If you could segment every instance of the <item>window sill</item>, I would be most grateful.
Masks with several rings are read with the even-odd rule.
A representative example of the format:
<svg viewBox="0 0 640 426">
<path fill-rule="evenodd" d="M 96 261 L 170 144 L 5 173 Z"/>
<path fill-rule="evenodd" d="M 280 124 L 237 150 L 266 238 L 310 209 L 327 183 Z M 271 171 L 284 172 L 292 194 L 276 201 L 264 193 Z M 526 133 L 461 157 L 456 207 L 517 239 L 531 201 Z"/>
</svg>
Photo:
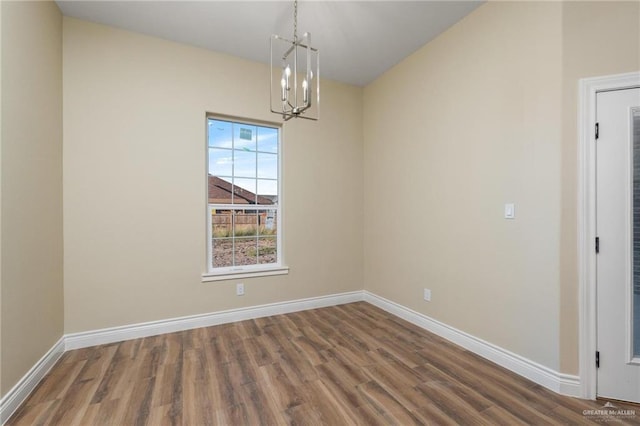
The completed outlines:
<svg viewBox="0 0 640 426">
<path fill-rule="evenodd" d="M 286 266 L 280 266 L 276 267 L 268 267 L 257 269 L 247 269 L 229 270 L 218 273 L 206 273 L 202 275 L 202 282 L 208 282 L 228 280 L 247 278 L 260 277 L 279 275 L 285 275 L 289 273 L 289 268 Z"/>
</svg>

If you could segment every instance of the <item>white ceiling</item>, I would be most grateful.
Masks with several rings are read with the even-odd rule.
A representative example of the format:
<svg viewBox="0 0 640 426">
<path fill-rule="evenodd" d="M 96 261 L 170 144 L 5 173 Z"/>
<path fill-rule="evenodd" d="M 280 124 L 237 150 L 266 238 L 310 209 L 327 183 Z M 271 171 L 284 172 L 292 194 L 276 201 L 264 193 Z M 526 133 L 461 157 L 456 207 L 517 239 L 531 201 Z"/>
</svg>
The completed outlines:
<svg viewBox="0 0 640 426">
<path fill-rule="evenodd" d="M 312 33 L 312 43 L 321 53 L 321 77 L 361 86 L 366 85 L 475 9 L 483 1 L 334 1 L 313 1 L 299 0 L 298 11 L 298 33 L 308 32 Z M 293 1 L 98 1 L 58 0 L 57 3 L 64 15 L 117 27 L 265 63 L 269 63 L 269 40 L 271 33 L 292 38 L 293 28 Z"/>
</svg>

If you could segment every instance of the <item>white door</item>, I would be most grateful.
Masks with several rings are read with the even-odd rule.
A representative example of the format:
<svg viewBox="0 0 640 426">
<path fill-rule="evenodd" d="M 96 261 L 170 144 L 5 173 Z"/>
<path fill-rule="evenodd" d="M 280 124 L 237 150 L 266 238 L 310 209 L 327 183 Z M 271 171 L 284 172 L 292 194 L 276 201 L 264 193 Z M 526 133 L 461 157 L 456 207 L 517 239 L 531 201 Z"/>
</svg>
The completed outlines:
<svg viewBox="0 0 640 426">
<path fill-rule="evenodd" d="M 599 356 L 599 364 L 597 380 L 597 396 L 640 403 L 640 88 L 600 92 L 596 99 L 598 135 L 596 143 L 597 170 L 596 175 L 596 224 L 599 247 L 597 258 L 597 345 Z"/>
</svg>

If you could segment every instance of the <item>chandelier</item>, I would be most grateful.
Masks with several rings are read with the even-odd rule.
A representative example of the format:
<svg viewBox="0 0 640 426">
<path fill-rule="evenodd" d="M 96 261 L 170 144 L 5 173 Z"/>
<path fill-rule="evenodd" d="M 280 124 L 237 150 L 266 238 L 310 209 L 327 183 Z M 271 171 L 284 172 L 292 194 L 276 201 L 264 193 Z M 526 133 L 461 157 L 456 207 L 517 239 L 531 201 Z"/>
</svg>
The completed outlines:
<svg viewBox="0 0 640 426">
<path fill-rule="evenodd" d="M 306 32 L 299 38 L 297 32 L 297 17 L 298 1 L 294 0 L 293 31 L 293 41 L 277 35 L 271 35 L 270 50 L 270 70 L 271 74 L 270 93 L 271 112 L 282 115 L 283 120 L 287 121 L 292 118 L 301 118 L 317 120 L 319 116 L 319 54 L 318 49 L 311 47 L 311 34 Z M 274 71 L 274 66 L 279 67 Z"/>
</svg>

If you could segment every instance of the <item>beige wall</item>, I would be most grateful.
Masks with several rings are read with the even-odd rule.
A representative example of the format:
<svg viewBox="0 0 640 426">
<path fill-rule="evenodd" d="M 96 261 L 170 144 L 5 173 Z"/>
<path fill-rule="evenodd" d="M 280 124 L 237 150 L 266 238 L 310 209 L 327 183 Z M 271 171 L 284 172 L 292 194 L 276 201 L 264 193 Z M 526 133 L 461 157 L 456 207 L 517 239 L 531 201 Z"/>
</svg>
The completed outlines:
<svg viewBox="0 0 640 426">
<path fill-rule="evenodd" d="M 1 380 L 0 391 L 3 396 L 54 344 L 63 334 L 62 212 L 62 18 L 54 2 L 13 2 L 1 1 L 0 5 L 2 22 L 1 139 L 1 304 Z"/>
<path fill-rule="evenodd" d="M 603 3 L 495 2 L 483 6 L 365 89 L 364 101 L 365 157 L 365 288 L 558 371 L 577 374 L 578 364 L 576 230 L 577 78 L 639 70 L 638 3 Z M 503 204 L 516 203 L 516 220 L 503 220 Z M 432 303 L 422 301 L 422 288 L 432 289 Z M 379 200 L 396 200 L 392 206 Z"/>
<path fill-rule="evenodd" d="M 284 126 L 284 252 L 290 275 L 244 280 L 246 296 L 235 297 L 235 284 L 241 280 L 202 283 L 200 277 L 205 267 L 205 112 L 279 122 L 279 117 L 268 112 L 268 66 L 87 22 L 64 18 L 64 211 L 65 331 L 69 333 L 362 289 L 362 88 L 322 81 L 322 121 L 293 120 Z"/>
<path fill-rule="evenodd" d="M 504 2 L 486 4 L 365 89 L 365 288 L 466 332 L 552 368 L 558 368 L 559 260 L 561 89 L 561 5 L 557 3 L 519 3 Z M 508 202 L 516 203 L 516 220 L 503 219 L 503 205 Z M 422 301 L 422 288 L 432 289 L 432 302 Z M 380 196 L 400 202 L 378 207 Z"/>
</svg>

